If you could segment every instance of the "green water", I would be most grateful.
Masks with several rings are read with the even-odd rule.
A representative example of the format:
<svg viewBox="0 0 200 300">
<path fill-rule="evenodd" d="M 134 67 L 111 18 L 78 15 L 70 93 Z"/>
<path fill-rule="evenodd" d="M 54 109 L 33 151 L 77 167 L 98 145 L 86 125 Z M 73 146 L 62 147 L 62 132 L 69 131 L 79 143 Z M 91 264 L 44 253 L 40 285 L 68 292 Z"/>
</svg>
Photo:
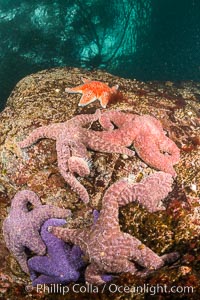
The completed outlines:
<svg viewBox="0 0 200 300">
<path fill-rule="evenodd" d="M 0 109 L 2 109 L 9 94 L 16 82 L 26 75 L 47 68 L 59 66 L 73 66 L 91 69 L 100 68 L 117 75 L 129 78 L 135 78 L 143 80 L 200 80 L 200 0 L 194 0 L 73 0 L 35 1 L 15 0 L 0 0 Z"/>
</svg>

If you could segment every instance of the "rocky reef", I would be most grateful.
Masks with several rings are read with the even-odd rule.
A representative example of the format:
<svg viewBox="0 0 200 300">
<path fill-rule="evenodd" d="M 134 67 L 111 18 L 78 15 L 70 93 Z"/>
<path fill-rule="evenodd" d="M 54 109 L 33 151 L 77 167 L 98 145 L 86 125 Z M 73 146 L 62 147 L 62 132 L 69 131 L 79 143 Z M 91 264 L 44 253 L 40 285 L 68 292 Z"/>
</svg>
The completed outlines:
<svg viewBox="0 0 200 300">
<path fill-rule="evenodd" d="M 117 77 L 101 71 L 89 71 L 73 68 L 57 68 L 43 71 L 29 76 L 21 80 L 10 95 L 5 108 L 0 115 L 0 205 L 1 209 L 0 228 L 0 292 L 4 298 L 15 299 L 18 295 L 22 299 L 50 299 L 55 297 L 55 291 L 51 290 L 45 292 L 32 288 L 30 279 L 21 269 L 14 258 L 8 251 L 4 242 L 2 230 L 2 223 L 9 213 L 11 200 L 18 191 L 29 189 L 36 192 L 44 205 L 54 205 L 61 208 L 71 209 L 73 216 L 68 222 L 69 228 L 85 228 L 93 223 L 93 217 L 92 213 L 94 209 L 101 210 L 102 206 L 102 198 L 109 186 L 124 177 L 131 175 L 134 182 L 139 182 L 146 176 L 156 172 L 153 168 L 145 164 L 137 154 L 131 158 L 124 154 L 110 153 L 103 153 L 88 149 L 88 158 L 90 162 L 90 172 L 88 176 L 79 178 L 80 182 L 88 192 L 90 200 L 88 204 L 81 201 L 64 180 L 59 171 L 57 164 L 57 155 L 55 141 L 48 139 L 43 139 L 27 149 L 20 149 L 18 142 L 24 139 L 30 132 L 39 127 L 58 122 L 64 122 L 79 114 L 93 114 L 101 105 L 96 101 L 84 107 L 78 106 L 80 95 L 66 93 L 65 88 L 73 87 L 81 84 L 81 77 L 102 81 L 110 86 L 119 85 L 119 92 L 102 112 L 112 108 L 128 113 L 143 115 L 148 114 L 158 119 L 166 132 L 166 136 L 176 143 L 180 150 L 180 162 L 174 166 L 177 175 L 173 184 L 172 191 L 164 201 L 165 210 L 150 213 L 144 208 L 135 203 L 131 203 L 119 209 L 119 221 L 121 230 L 135 237 L 160 256 L 167 252 L 178 251 L 180 255 L 180 259 L 170 266 L 166 266 L 151 274 L 146 278 L 141 278 L 127 273 L 120 276 L 114 276 L 112 283 L 106 283 L 103 293 L 102 287 L 97 291 L 81 282 L 74 293 L 72 284 L 68 285 L 69 290 L 63 297 L 61 289 L 56 292 L 57 299 L 134 299 L 148 299 L 154 290 L 136 292 L 133 287 L 153 287 L 166 285 L 169 290 L 173 285 L 180 289 L 173 295 L 177 300 L 183 296 L 193 299 L 197 296 L 200 288 L 200 245 L 199 241 L 200 223 L 200 84 L 193 82 L 141 82 Z M 160 289 L 154 299 L 173 299 L 172 295 L 168 294 Z M 94 130 L 101 130 L 100 122 L 96 121 L 90 127 Z M 193 291 L 188 293 L 187 287 L 192 287 Z M 130 149 L 135 150 L 132 145 Z"/>
</svg>

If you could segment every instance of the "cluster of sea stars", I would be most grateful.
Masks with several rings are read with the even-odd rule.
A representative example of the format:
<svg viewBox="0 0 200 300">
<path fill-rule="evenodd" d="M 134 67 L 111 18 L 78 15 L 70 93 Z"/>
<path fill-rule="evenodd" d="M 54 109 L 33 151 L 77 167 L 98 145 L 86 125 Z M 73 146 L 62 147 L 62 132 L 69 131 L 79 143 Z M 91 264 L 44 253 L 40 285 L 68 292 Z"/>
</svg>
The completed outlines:
<svg viewBox="0 0 200 300">
<path fill-rule="evenodd" d="M 56 227 L 65 224 L 65 220 L 61 219 L 50 219 L 53 217 L 63 218 L 69 215 L 71 211 L 53 206 L 45 205 L 41 205 L 40 200 L 34 192 L 26 190 L 17 193 L 12 201 L 11 210 L 8 217 L 4 220 L 3 227 L 3 232 L 7 246 L 16 258 L 24 271 L 28 273 L 30 268 L 30 274 L 33 281 L 33 285 L 40 283 L 67 283 L 71 281 L 78 281 L 80 274 L 80 269 L 85 265 L 81 257 L 82 253 L 88 258 L 89 264 L 85 272 L 85 278 L 87 282 L 98 284 L 111 280 L 112 276 L 108 274 L 130 272 L 139 276 L 144 276 L 157 269 L 163 266 L 165 262 L 172 262 L 178 258 L 177 252 L 164 255 L 160 257 L 134 237 L 126 233 L 120 231 L 118 216 L 118 208 L 135 200 L 149 211 L 154 212 L 165 209 L 161 201 L 166 197 L 171 190 L 173 180 L 171 175 L 163 172 L 158 172 L 144 179 L 139 183 L 131 183 L 129 178 L 120 180 L 111 186 L 106 192 L 102 201 L 102 209 L 100 213 L 94 212 L 94 223 L 89 227 L 82 229 L 71 229 Z M 27 267 L 27 256 L 25 252 L 25 247 L 40 256 L 35 256 L 29 259 Z M 27 203 L 31 203 L 34 207 L 32 210 L 28 210 Z M 60 240 L 61 237 L 65 242 L 76 245 L 72 247 Z M 142 271 L 138 270 L 137 265 L 143 267 Z M 53 236 L 52 233 L 56 235 L 59 239 Z M 39 233 L 41 228 L 41 237 Z"/>
<path fill-rule="evenodd" d="M 29 190 L 24 190 L 19 192 L 18 192 L 12 200 L 10 212 L 8 216 L 4 221 L 3 226 L 3 232 L 6 244 L 8 248 L 13 254 L 16 258 L 24 272 L 29 273 L 29 270 L 27 264 L 27 257 L 25 249 L 26 248 L 39 255 L 44 255 L 46 252 L 46 246 L 41 237 L 39 232 L 43 223 L 50 218 L 56 217 L 59 218 L 64 218 L 70 216 L 72 211 L 49 205 L 42 205 L 37 195 L 33 192 Z M 27 209 L 29 203 L 33 206 L 32 210 Z"/>
<path fill-rule="evenodd" d="M 140 276 L 144 276 L 157 269 L 162 267 L 167 262 L 174 262 L 179 256 L 177 252 L 167 254 L 160 257 L 134 237 L 126 233 L 120 231 L 118 216 L 118 208 L 132 201 L 137 201 L 144 206 L 150 211 L 158 211 L 162 207 L 161 200 L 171 191 L 172 179 L 172 175 L 162 172 L 157 172 L 138 183 L 132 184 L 126 179 L 118 181 L 107 190 L 102 201 L 102 209 L 95 225 L 82 229 L 73 229 L 54 227 L 49 227 L 49 231 L 65 241 L 79 246 L 88 258 L 90 263 L 87 267 L 85 274 L 86 281 L 95 284 L 102 284 L 104 281 L 101 275 L 105 273 L 124 273 L 129 272 Z M 137 265 L 143 267 L 143 270 L 138 270 Z"/>
<path fill-rule="evenodd" d="M 118 215 L 119 207 L 131 202 L 136 201 L 143 206 L 150 212 L 154 212 L 165 209 L 162 201 L 172 189 L 173 176 L 177 175 L 173 167 L 179 160 L 180 154 L 178 147 L 165 135 L 161 123 L 153 117 L 148 115 L 141 116 L 119 111 L 108 111 L 101 113 L 98 109 L 95 114 L 79 115 L 63 123 L 52 124 L 35 129 L 25 140 L 19 143 L 20 148 L 25 148 L 43 138 L 48 138 L 56 140 L 57 159 L 59 171 L 66 181 L 79 195 L 84 202 L 89 202 L 89 197 L 87 192 L 74 175 L 87 176 L 90 172 L 88 161 L 88 149 L 102 152 L 126 154 L 133 157 L 134 152 L 127 148 L 133 144 L 138 155 L 149 165 L 164 172 L 157 172 L 138 183 L 132 183 L 129 178 L 120 180 L 112 185 L 106 192 L 102 201 L 102 209 L 100 213 L 94 211 L 94 223 L 89 227 L 81 229 L 72 229 L 57 227 L 66 224 L 64 218 L 70 215 L 71 211 L 48 205 L 42 205 L 38 197 L 34 192 L 26 190 L 17 193 L 12 201 L 9 216 L 4 220 L 3 231 L 7 246 L 16 258 L 24 272 L 30 273 L 33 285 L 40 283 L 67 283 L 71 281 L 77 281 L 80 277 L 80 270 L 86 266 L 82 259 L 82 254 L 87 257 L 89 262 L 85 272 L 85 278 L 88 283 L 101 284 L 114 278 L 109 274 L 129 272 L 140 276 L 144 276 L 161 267 L 166 263 L 175 261 L 179 256 L 177 252 L 166 254 L 160 257 L 136 238 L 120 230 Z M 104 108 L 110 100 L 117 93 L 118 85 L 110 88 L 105 84 L 97 81 L 91 81 L 83 79 L 84 85 L 65 90 L 70 93 L 83 93 L 79 106 L 86 105 L 98 99 Z M 103 131 L 96 131 L 85 127 L 95 121 L 99 121 L 102 126 Z M 27 260 L 26 248 L 38 255 Z M 32 204 L 33 208 L 28 209 L 28 203 Z"/>
<path fill-rule="evenodd" d="M 78 280 L 80 276 L 80 272 L 79 271 L 85 264 L 81 257 L 82 253 L 81 249 L 77 246 L 72 246 L 72 247 L 48 232 L 48 226 L 62 226 L 67 222 L 63 219 L 54 219 L 49 219 L 42 225 L 41 232 L 41 236 L 47 248 L 47 255 L 43 256 L 34 256 L 28 260 L 28 265 L 33 286 L 36 286 L 37 284 L 60 283 L 65 283 L 74 282 Z"/>
<path fill-rule="evenodd" d="M 97 110 L 95 114 L 87 115 L 89 114 L 79 115 L 65 122 L 61 123 L 51 124 L 47 126 L 43 126 L 36 129 L 23 141 L 19 142 L 19 146 L 23 148 L 27 147 L 43 138 L 48 138 L 56 140 L 56 144 L 58 167 L 61 174 L 67 183 L 71 186 L 73 190 L 77 192 L 81 199 L 86 203 L 90 200 L 87 191 L 80 183 L 75 176 L 75 173 L 81 176 L 89 175 L 90 171 L 87 160 L 88 158 L 87 148 L 97 151 L 106 152 L 110 153 L 114 152 L 133 156 L 134 152 L 124 146 L 116 145 L 104 140 L 104 132 L 97 134 L 99 132 L 82 127 L 99 119 L 100 115 L 100 110 Z"/>
<path fill-rule="evenodd" d="M 43 240 L 46 245 L 47 249 L 46 255 L 42 256 L 34 256 L 28 260 L 28 265 L 30 272 L 30 277 L 32 281 L 33 286 L 37 286 L 37 284 L 41 284 L 60 283 L 65 284 L 70 282 L 74 282 L 80 279 L 82 271 L 85 272 L 86 263 L 82 257 L 84 255 L 79 246 L 74 245 L 72 246 L 66 243 L 62 240 L 58 238 L 48 231 L 49 226 L 61 226 L 66 224 L 66 221 L 63 219 L 57 219 L 53 218 L 46 221 L 41 228 L 41 236 Z M 103 274 L 101 279 L 107 282 L 112 279 L 112 275 Z M 96 223 L 99 216 L 99 212 L 95 210 L 93 212 L 94 223 Z"/>
<path fill-rule="evenodd" d="M 95 114 L 87 115 L 79 115 L 65 122 L 61 123 L 51 124 L 47 126 L 43 126 L 36 129 L 23 141 L 19 142 L 19 146 L 23 148 L 27 147 L 36 142 L 42 138 L 48 138 L 56 140 L 56 144 L 58 165 L 61 174 L 74 191 L 76 191 L 82 200 L 87 203 L 90 199 L 86 190 L 75 177 L 75 173 L 81 176 L 85 176 L 89 175 L 90 171 L 87 160 L 88 156 L 87 149 L 103 152 L 114 153 L 112 152 L 133 156 L 134 152 L 127 148 L 133 143 L 138 155 L 148 164 L 158 169 L 170 173 L 175 177 L 176 173 L 172 166 L 179 161 L 180 156 L 180 152 L 176 144 L 165 135 L 161 123 L 153 117 L 148 115 L 141 116 L 125 113 L 118 111 L 109 111 L 102 114 L 97 110 Z M 103 128 L 103 131 L 96 131 L 82 127 L 90 123 L 99 120 Z M 118 128 L 113 130 L 112 121 Z"/>
</svg>

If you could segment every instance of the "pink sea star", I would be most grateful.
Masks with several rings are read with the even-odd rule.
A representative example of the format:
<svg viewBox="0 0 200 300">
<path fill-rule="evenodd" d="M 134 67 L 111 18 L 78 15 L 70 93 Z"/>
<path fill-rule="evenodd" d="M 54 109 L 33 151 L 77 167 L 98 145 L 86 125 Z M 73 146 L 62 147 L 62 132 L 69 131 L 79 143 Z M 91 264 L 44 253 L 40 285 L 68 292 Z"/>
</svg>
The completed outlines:
<svg viewBox="0 0 200 300">
<path fill-rule="evenodd" d="M 102 201 L 102 208 L 97 223 L 88 228 L 78 229 L 71 229 L 55 227 L 50 227 L 49 231 L 65 241 L 78 245 L 88 258 L 90 263 L 86 270 L 85 277 L 87 282 L 96 284 L 100 284 L 104 283 L 101 275 L 105 273 L 116 273 L 129 272 L 140 275 L 144 275 L 163 266 L 165 262 L 177 259 L 178 255 L 176 252 L 164 255 L 160 257 L 149 248 L 144 245 L 137 239 L 129 234 L 120 231 L 118 216 L 118 207 L 135 200 L 145 206 L 150 211 L 156 211 L 160 209 L 158 203 L 171 191 L 172 177 L 169 173 L 157 172 L 138 183 L 132 184 L 126 179 L 118 181 L 109 188 L 105 194 Z M 145 268 L 142 272 L 138 270 L 135 263 Z"/>
<path fill-rule="evenodd" d="M 90 171 L 87 160 L 88 158 L 87 148 L 97 151 L 106 152 L 110 153 L 114 152 L 133 156 L 134 152 L 121 145 L 113 144 L 109 141 L 103 140 L 103 131 L 102 133 L 82 127 L 99 119 L 100 115 L 100 110 L 97 110 L 95 114 L 86 114 L 78 115 L 65 122 L 52 124 L 40 127 L 32 131 L 28 137 L 23 141 L 18 143 L 21 148 L 29 147 L 32 144 L 43 138 L 48 138 L 56 140 L 56 144 L 58 167 L 61 174 L 74 191 L 76 191 L 84 202 L 89 202 L 89 197 L 87 191 L 75 177 L 75 173 L 81 176 L 89 175 Z"/>
<path fill-rule="evenodd" d="M 44 255 L 46 251 L 46 247 L 40 236 L 39 232 L 42 225 L 47 219 L 55 217 L 60 218 L 64 218 L 70 215 L 72 213 L 68 210 L 57 207 L 49 205 L 42 205 L 37 195 L 33 192 L 29 190 L 24 190 L 19 192 L 18 192 L 12 200 L 10 213 L 3 223 L 3 232 L 6 244 L 8 248 L 13 254 L 19 263 L 21 267 L 24 272 L 29 273 L 29 270 L 27 264 L 27 257 L 25 251 L 25 247 L 28 248 L 35 253 L 39 255 Z M 27 205 L 29 202 L 35 207 L 29 211 Z"/>
<path fill-rule="evenodd" d="M 180 157 L 180 150 L 173 141 L 166 136 L 161 125 L 160 121 L 152 116 L 148 115 L 143 115 L 141 116 L 133 114 L 129 114 L 118 111 L 106 111 L 101 115 L 99 120 L 104 129 L 108 130 L 108 133 L 104 132 L 104 136 L 103 137 L 104 141 L 109 141 L 113 144 L 129 147 L 133 143 L 135 149 L 139 157 L 143 159 L 145 163 L 159 170 L 170 173 L 175 177 L 176 173 L 173 167 L 173 165 L 179 161 Z M 119 129 L 114 129 L 113 122 L 118 128 Z"/>
<path fill-rule="evenodd" d="M 100 100 L 100 103 L 103 108 L 105 108 L 112 97 L 117 94 L 118 90 L 118 85 L 114 86 L 111 88 L 107 85 L 106 84 L 99 81 L 92 81 L 88 79 L 82 78 L 81 78 L 84 84 L 73 88 L 66 88 L 65 91 L 69 93 L 79 93 L 83 94 L 79 103 L 79 106 L 85 106 L 93 102 L 98 99 Z"/>
</svg>

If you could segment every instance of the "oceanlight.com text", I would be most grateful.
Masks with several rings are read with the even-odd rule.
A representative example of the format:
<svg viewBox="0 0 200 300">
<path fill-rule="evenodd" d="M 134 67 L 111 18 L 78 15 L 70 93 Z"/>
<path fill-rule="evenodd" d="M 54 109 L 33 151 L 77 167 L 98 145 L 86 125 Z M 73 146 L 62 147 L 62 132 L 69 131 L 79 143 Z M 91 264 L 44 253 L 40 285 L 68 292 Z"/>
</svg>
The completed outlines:
<svg viewBox="0 0 200 300">
<path fill-rule="evenodd" d="M 52 284 L 48 285 L 44 284 L 39 284 L 35 287 L 29 286 L 25 287 L 27 292 L 32 292 L 34 289 L 37 293 L 52 294 L 60 294 L 65 295 L 69 293 L 81 294 L 86 293 L 104 293 L 106 290 L 112 294 L 118 293 L 123 294 L 147 294 L 151 295 L 162 294 L 190 294 L 194 293 L 194 288 L 191 286 L 175 286 L 177 285 L 169 286 L 165 284 L 163 285 L 158 284 L 156 285 L 145 284 L 140 286 L 130 285 L 119 285 L 112 283 L 106 283 L 100 286 L 95 285 L 91 284 L 82 284 L 76 283 L 72 285 Z"/>
</svg>

